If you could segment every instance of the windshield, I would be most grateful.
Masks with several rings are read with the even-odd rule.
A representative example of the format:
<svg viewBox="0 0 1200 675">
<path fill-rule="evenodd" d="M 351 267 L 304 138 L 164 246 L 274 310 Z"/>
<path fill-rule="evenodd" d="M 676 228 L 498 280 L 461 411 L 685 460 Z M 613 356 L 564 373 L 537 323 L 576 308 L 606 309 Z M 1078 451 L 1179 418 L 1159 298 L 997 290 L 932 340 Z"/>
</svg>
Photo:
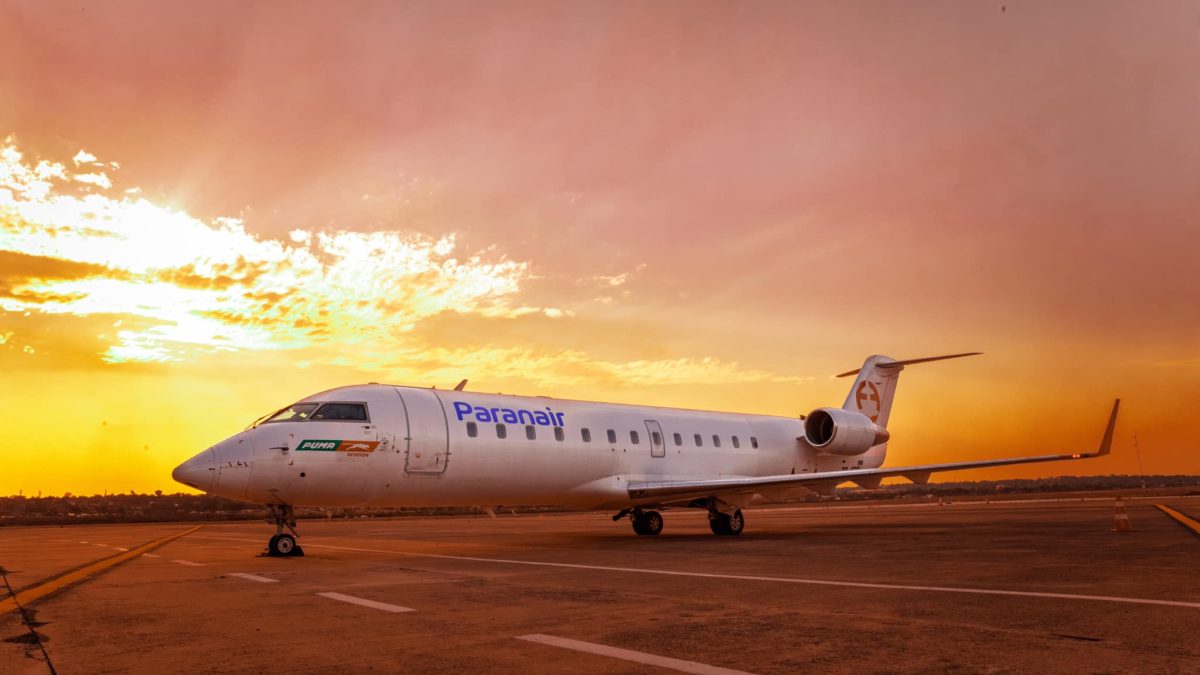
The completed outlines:
<svg viewBox="0 0 1200 675">
<path fill-rule="evenodd" d="M 311 419 L 318 420 L 368 421 L 368 418 L 365 405 L 360 403 L 325 403 L 320 409 Z"/>
<path fill-rule="evenodd" d="M 261 423 L 266 423 L 296 421 L 307 421 L 318 406 L 316 403 L 296 403 L 271 415 Z"/>
</svg>

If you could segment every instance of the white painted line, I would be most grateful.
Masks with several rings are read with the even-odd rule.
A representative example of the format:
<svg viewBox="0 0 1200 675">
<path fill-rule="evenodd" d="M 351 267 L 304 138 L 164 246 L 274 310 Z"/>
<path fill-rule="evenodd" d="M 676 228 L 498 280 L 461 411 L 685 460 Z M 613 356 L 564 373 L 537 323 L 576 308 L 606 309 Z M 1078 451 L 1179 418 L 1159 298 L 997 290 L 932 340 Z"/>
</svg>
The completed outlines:
<svg viewBox="0 0 1200 675">
<path fill-rule="evenodd" d="M 272 578 L 246 573 L 236 573 L 229 573 L 229 575 L 263 583 L 275 583 L 280 580 Z"/>
<path fill-rule="evenodd" d="M 415 610 L 411 608 L 371 600 L 343 594 L 335 592 L 320 592 L 315 595 L 327 598 L 393 613 L 410 612 Z"/>
<path fill-rule="evenodd" d="M 182 565 L 194 567 L 205 566 L 203 563 L 198 563 L 186 560 L 181 560 L 177 559 L 172 561 Z"/>
<path fill-rule="evenodd" d="M 531 634 L 516 637 L 517 639 L 588 653 L 689 673 L 704 675 L 748 675 L 746 671 L 735 670 L 692 661 L 683 660 L 599 644 L 540 634 Z"/>
<path fill-rule="evenodd" d="M 107 545 L 106 544 L 98 543 L 93 544 L 98 547 L 107 547 Z"/>
<path fill-rule="evenodd" d="M 123 547 L 112 547 L 115 548 L 116 550 L 123 551 L 127 551 L 130 549 Z"/>
<path fill-rule="evenodd" d="M 158 555 L 150 553 L 145 553 L 144 552 L 143 557 L 153 558 L 157 558 L 162 557 Z"/>
<path fill-rule="evenodd" d="M 772 582 L 821 586 L 957 593 L 970 594 L 1099 601 L 1133 604 L 1183 607 L 1200 609 L 1200 602 L 1195 602 L 1126 597 L 959 587 L 923 586 L 913 585 L 764 576 L 724 574 L 549 562 L 418 553 L 390 550 L 339 546 L 324 544 L 316 544 L 306 541 L 304 546 L 356 552 L 374 553 L 414 557 L 547 567 L 701 578 Z M 257 539 L 191 535 L 195 538 L 201 538 L 261 543 Z"/>
</svg>

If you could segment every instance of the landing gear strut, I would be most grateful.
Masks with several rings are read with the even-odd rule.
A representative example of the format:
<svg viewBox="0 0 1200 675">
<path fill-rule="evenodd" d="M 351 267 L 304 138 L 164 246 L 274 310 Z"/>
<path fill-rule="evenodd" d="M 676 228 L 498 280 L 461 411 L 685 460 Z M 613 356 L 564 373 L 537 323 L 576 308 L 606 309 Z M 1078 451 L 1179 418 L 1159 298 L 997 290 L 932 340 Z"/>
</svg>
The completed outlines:
<svg viewBox="0 0 1200 675">
<path fill-rule="evenodd" d="M 661 533 L 664 523 L 662 516 L 658 511 L 643 511 L 639 509 L 634 509 L 630 515 L 633 529 L 636 534 L 641 535 L 655 536 Z"/>
<path fill-rule="evenodd" d="M 269 540 L 267 550 L 269 556 L 304 556 L 303 550 L 296 542 L 297 535 L 295 518 L 292 506 L 284 504 L 267 504 L 270 512 L 267 522 L 275 525 L 276 533 Z M 290 530 L 291 534 L 283 532 L 285 527 Z"/>
<path fill-rule="evenodd" d="M 710 528 L 714 534 L 721 536 L 733 536 L 740 535 L 744 528 L 744 519 L 740 509 L 736 509 L 731 513 L 726 514 L 714 508 L 710 508 L 709 513 L 709 522 Z"/>
</svg>

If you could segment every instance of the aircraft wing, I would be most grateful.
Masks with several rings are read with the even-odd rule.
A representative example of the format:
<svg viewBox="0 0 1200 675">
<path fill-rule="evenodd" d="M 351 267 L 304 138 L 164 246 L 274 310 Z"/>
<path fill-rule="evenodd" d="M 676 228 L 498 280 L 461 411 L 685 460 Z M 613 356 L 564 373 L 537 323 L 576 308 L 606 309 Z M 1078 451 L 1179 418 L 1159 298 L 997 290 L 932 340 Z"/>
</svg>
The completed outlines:
<svg viewBox="0 0 1200 675">
<path fill-rule="evenodd" d="M 725 494 L 751 493 L 767 490 L 820 485 L 834 485 L 851 481 L 864 485 L 877 485 L 883 477 L 902 476 L 916 483 L 925 483 L 933 472 L 1009 465 L 1092 458 L 1109 454 L 1120 401 L 1118 398 L 1114 403 L 1099 449 L 1091 453 L 1058 454 L 910 466 L 840 470 L 809 474 L 791 474 L 757 477 L 742 477 L 689 481 L 663 481 L 629 482 L 628 491 L 630 498 L 638 500 L 668 498 L 673 501 L 701 498 Z"/>
</svg>

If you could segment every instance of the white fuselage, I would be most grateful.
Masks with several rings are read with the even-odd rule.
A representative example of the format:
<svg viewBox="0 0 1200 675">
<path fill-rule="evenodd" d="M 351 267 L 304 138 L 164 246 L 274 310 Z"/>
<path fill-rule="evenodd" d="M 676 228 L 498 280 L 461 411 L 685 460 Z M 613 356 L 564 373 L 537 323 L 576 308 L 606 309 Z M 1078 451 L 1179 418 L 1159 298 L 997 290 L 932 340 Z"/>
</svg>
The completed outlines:
<svg viewBox="0 0 1200 675">
<path fill-rule="evenodd" d="M 852 458 L 821 454 L 806 442 L 801 419 L 380 385 L 361 385 L 330 390 L 305 399 L 302 403 L 346 402 L 366 404 L 368 420 L 309 420 L 261 423 L 213 446 L 175 470 L 181 481 L 211 493 L 255 503 L 280 503 L 298 506 L 441 506 L 558 505 L 585 508 L 622 508 L 639 503 L 626 492 L 629 481 L 682 480 L 798 474 L 876 467 L 883 463 L 883 447 Z"/>
</svg>

